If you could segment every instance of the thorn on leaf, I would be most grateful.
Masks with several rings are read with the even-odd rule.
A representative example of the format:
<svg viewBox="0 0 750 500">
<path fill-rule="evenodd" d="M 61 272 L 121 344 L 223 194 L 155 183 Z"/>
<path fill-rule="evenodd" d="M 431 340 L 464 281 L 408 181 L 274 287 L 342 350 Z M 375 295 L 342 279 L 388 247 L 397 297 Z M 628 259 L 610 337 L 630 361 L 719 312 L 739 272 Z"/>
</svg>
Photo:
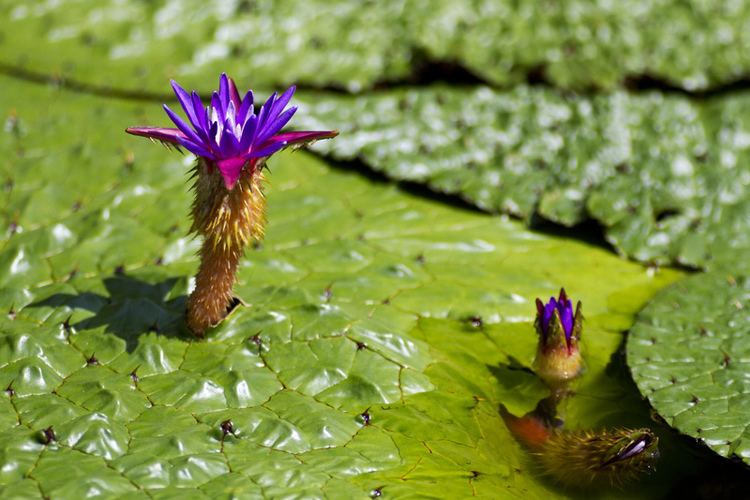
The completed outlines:
<svg viewBox="0 0 750 500">
<path fill-rule="evenodd" d="M 364 426 L 368 426 L 370 424 L 371 420 L 371 416 L 369 412 L 369 408 L 359 415 L 359 417 L 362 422 Z"/>
<path fill-rule="evenodd" d="M 50 426 L 42 431 L 42 435 L 44 442 L 44 444 L 48 445 L 53 442 L 56 442 L 58 438 L 57 437 L 52 426 Z"/>
<path fill-rule="evenodd" d="M 230 418 L 226 420 L 222 421 L 220 424 L 220 428 L 222 432 L 222 436 L 226 438 L 226 435 L 230 434 L 236 437 L 236 432 L 233 423 Z"/>
</svg>

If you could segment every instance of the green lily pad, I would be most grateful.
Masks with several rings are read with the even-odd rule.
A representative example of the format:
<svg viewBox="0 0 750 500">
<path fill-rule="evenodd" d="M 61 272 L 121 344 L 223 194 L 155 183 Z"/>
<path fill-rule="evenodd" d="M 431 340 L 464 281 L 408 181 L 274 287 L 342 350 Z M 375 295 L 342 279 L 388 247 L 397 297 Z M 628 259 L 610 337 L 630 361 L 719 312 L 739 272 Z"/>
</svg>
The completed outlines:
<svg viewBox="0 0 750 500">
<path fill-rule="evenodd" d="M 607 238 L 621 254 L 647 263 L 683 265 L 709 269 L 724 267 L 747 269 L 747 263 L 737 261 L 736 254 L 750 251 L 748 180 L 750 176 L 750 102 L 743 94 L 699 103 L 680 96 L 655 93 L 635 95 L 622 93 L 590 97 L 568 96 L 546 88 L 520 86 L 504 92 L 483 88 L 412 88 L 355 97 L 326 95 L 306 101 L 297 126 L 318 128 L 339 127 L 342 135 L 334 142 L 315 144 L 316 150 L 337 159 L 359 161 L 393 179 L 425 184 L 433 190 L 457 195 L 485 211 L 512 213 L 533 225 L 540 217 L 570 227 L 592 218 L 603 226 Z"/>
<path fill-rule="evenodd" d="M 401 78 L 409 72 L 411 49 L 406 40 L 406 30 L 402 20 L 402 1 L 382 5 L 375 2 L 279 1 L 240 1 L 221 3 L 208 3 L 197 0 L 151 2 L 108 0 L 104 2 L 75 1 L 38 5 L 3 2 L 0 6 L 4 23 L 0 40 L 3 63 L 107 87 L 131 89 L 135 93 L 164 93 L 169 79 L 173 77 L 189 87 L 213 88 L 215 81 L 204 77 L 226 71 L 239 81 L 251 81 L 254 89 L 300 82 L 310 85 L 342 87 L 355 92 L 380 80 Z"/>
<path fill-rule="evenodd" d="M 706 273 L 682 280 L 660 292 L 640 314 L 628 338 L 628 363 L 638 387 L 654 408 L 670 425 L 702 442 L 722 456 L 738 458 L 750 465 L 750 391 L 746 383 L 748 358 L 750 351 L 749 320 L 747 312 L 750 280 L 743 277 L 733 277 L 725 273 Z"/>
<path fill-rule="evenodd" d="M 415 37 L 433 59 L 457 61 L 489 82 L 505 86 L 525 82 L 529 77 L 548 80 L 557 87 L 583 89 L 618 87 L 628 78 L 646 76 L 689 90 L 701 90 L 745 78 L 750 59 L 739 47 L 748 40 L 744 24 L 750 15 L 750 7 L 741 3 L 717 5 L 697 1 L 683 2 L 677 0 L 656 2 L 645 0 L 622 2 L 591 2 L 587 0 L 574 0 L 563 2 L 516 2 L 500 0 L 480 0 L 472 2 L 456 2 L 449 0 L 415 0 L 413 6 L 417 12 L 428 13 L 413 16 Z"/>
<path fill-rule="evenodd" d="M 1 1 L 0 61 L 6 66 L 101 86 L 128 89 L 130 95 L 162 91 L 169 77 L 199 88 L 211 88 L 205 77 L 226 70 L 242 81 L 250 80 L 255 88 L 297 83 L 359 91 L 383 82 L 417 80 L 427 67 L 456 64 L 492 84 L 504 87 L 540 77 L 559 87 L 576 89 L 615 88 L 630 78 L 651 77 L 688 90 L 703 90 L 727 85 L 747 76 L 750 65 L 746 25 L 750 17 L 750 7 L 741 1 L 718 5 L 697 1 L 668 1 L 594 2 L 579 0 L 564 2 L 514 2 L 506 0 L 481 0 L 461 3 L 450 0 L 406 0 L 379 2 L 264 0 L 208 3 L 197 0 L 143 2 L 136 0 L 72 0 L 35 4 Z"/>
<path fill-rule="evenodd" d="M 569 428 L 648 424 L 648 411 L 611 360 L 636 312 L 656 291 L 682 276 L 680 271 L 647 269 L 593 244 L 528 230 L 519 222 L 431 200 L 329 165 L 305 153 L 284 153 L 270 160 L 269 222 L 266 240 L 242 260 L 235 291 L 245 302 L 201 342 L 186 336 L 180 324 L 190 277 L 196 270 L 195 242 L 186 237 L 189 194 L 186 184 L 190 159 L 122 133 L 130 123 L 158 123 L 158 106 L 104 99 L 1 78 L 0 110 L 10 125 L 0 136 L 0 148 L 8 153 L 0 171 L 7 184 L 1 215 L 6 223 L 0 253 L 0 357 L 0 433 L 4 462 L 15 464 L 0 475 L 3 494 L 13 490 L 54 497 L 111 496 L 238 496 L 362 497 L 378 491 L 391 496 L 492 497 L 498 494 L 553 497 L 567 496 L 532 471 L 531 459 L 505 427 L 497 409 L 501 403 L 518 415 L 530 410 L 548 391 L 529 371 L 536 346 L 534 297 L 555 293 L 561 284 L 584 302 L 587 375 L 565 409 Z M 673 442 L 674 458 L 636 488 L 641 496 L 664 497 L 676 478 L 698 467 Z M 53 185 L 59 196 L 41 197 L 39 191 Z"/>
</svg>

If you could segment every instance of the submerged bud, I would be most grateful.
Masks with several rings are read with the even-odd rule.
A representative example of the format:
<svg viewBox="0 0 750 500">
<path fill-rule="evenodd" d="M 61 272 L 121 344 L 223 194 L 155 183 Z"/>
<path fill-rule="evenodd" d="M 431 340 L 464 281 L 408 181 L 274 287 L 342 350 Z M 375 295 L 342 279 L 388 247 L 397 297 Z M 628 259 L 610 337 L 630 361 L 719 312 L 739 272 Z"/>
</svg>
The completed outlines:
<svg viewBox="0 0 750 500">
<path fill-rule="evenodd" d="M 596 432 L 579 431 L 575 432 L 555 432 L 544 444 L 538 452 L 539 461 L 545 472 L 561 483 L 571 486 L 581 487 L 591 483 L 601 481 L 615 485 L 625 483 L 642 473 L 652 471 L 655 460 L 659 457 L 658 438 L 650 429 L 615 429 Z"/>
<path fill-rule="evenodd" d="M 565 290 L 561 289 L 558 299 L 551 297 L 545 305 L 540 299 L 536 299 L 537 313 L 535 324 L 539 339 L 538 347 L 534 365 L 535 370 L 538 376 L 551 386 L 558 386 L 576 377 L 582 372 L 583 364 L 579 349 L 579 341 L 581 336 L 582 322 L 581 301 L 578 302 L 574 314 L 572 302 L 567 296 Z"/>
<path fill-rule="evenodd" d="M 501 404 L 500 414 L 510 432 L 534 457 L 542 472 L 557 482 L 573 488 L 587 487 L 594 483 L 602 483 L 614 485 L 622 484 L 645 472 L 650 472 L 659 456 L 658 445 L 658 437 L 648 428 L 634 429 L 605 429 L 597 431 L 569 431 L 562 428 L 556 418 L 549 414 L 541 406 L 521 417 L 515 417 Z"/>
</svg>

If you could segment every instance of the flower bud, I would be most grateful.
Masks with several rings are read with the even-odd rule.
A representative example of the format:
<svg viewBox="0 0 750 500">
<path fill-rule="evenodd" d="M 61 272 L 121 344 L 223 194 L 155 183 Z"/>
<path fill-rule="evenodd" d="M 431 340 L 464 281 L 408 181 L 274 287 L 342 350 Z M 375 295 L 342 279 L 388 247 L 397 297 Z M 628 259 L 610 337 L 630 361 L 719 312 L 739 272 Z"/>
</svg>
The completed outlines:
<svg viewBox="0 0 750 500">
<path fill-rule="evenodd" d="M 583 369 L 583 364 L 579 348 L 583 317 L 581 311 L 581 301 L 578 302 L 574 314 L 572 303 L 568 298 L 564 289 L 561 289 L 558 299 L 551 297 L 545 305 L 540 299 L 536 299 L 537 312 L 535 327 L 539 336 L 538 348 L 534 364 L 534 368 L 538 376 L 544 380 L 549 386 L 557 387 L 580 375 Z"/>
</svg>

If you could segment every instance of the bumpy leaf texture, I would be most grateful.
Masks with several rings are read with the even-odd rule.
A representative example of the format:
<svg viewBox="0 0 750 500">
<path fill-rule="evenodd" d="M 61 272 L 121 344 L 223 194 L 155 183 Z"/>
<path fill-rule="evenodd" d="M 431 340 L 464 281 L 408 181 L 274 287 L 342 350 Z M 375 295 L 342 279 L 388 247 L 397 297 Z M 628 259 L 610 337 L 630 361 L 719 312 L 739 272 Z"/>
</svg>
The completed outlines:
<svg viewBox="0 0 750 500">
<path fill-rule="evenodd" d="M 541 217 L 569 227 L 592 218 L 603 226 L 607 239 L 624 255 L 647 263 L 687 265 L 694 268 L 748 270 L 748 261 L 736 258 L 750 249 L 750 101 L 744 94 L 701 101 L 656 92 L 633 94 L 619 92 L 591 97 L 565 95 L 551 89 L 521 86 L 505 92 L 484 88 L 441 88 L 436 86 L 381 92 L 359 97 L 325 95 L 308 101 L 297 126 L 323 128 L 339 123 L 342 134 L 335 144 L 317 143 L 316 149 L 339 160 L 358 160 L 394 179 L 423 183 L 436 191 L 454 194 L 487 211 L 511 213 L 534 225 Z"/>
<path fill-rule="evenodd" d="M 189 238 L 187 172 L 190 161 L 129 137 L 121 131 L 134 121 L 158 123 L 159 107 L 88 96 L 1 78 L 0 109 L 6 125 L 1 135 L 4 230 L 0 257 L 0 381 L 1 496 L 80 498 L 84 496 L 153 496 L 357 498 L 374 493 L 443 497 L 552 497 L 564 495 L 535 473 L 532 461 L 509 434 L 497 412 L 501 403 L 518 415 L 530 410 L 547 391 L 529 371 L 535 347 L 533 298 L 556 292 L 560 284 L 585 303 L 587 376 L 565 411 L 571 427 L 648 424 L 648 411 L 610 361 L 638 309 L 657 290 L 681 276 L 681 272 L 648 270 L 594 245 L 526 230 L 520 223 L 429 200 L 333 167 L 308 155 L 284 153 L 272 163 L 267 240 L 244 259 L 235 292 L 246 302 L 202 342 L 185 333 L 181 318 L 199 243 Z M 676 452 L 651 478 L 635 487 L 641 496 L 663 497 L 679 477 L 695 473 L 697 465 L 675 447 Z"/>
<path fill-rule="evenodd" d="M 208 76 L 227 71 L 239 79 L 252 78 L 254 88 L 292 83 L 360 90 L 380 82 L 412 80 L 430 64 L 456 64 L 493 85 L 506 86 L 541 78 L 559 87 L 577 89 L 614 88 L 629 79 L 652 78 L 689 90 L 716 88 L 742 79 L 750 73 L 750 35 L 746 28 L 750 15 L 750 7 L 746 2 L 662 1 L 641 0 L 625 2 L 578 0 L 562 2 L 519 2 L 511 0 L 400 0 L 378 2 L 267 0 L 216 2 L 164 0 L 145 2 L 134 0 L 71 0 L 39 3 L 0 1 L 0 15 L 4 20 L 0 42 L 0 62 L 43 73 L 53 73 L 89 83 L 159 92 L 168 78 L 209 89 Z"/>
<path fill-rule="evenodd" d="M 32 78 L 62 80 L 76 88 L 100 92 L 113 88 L 130 97 L 165 93 L 165 81 L 174 77 L 189 88 L 210 89 L 217 74 L 226 70 L 247 86 L 280 88 L 292 83 L 357 92 L 382 82 L 411 83 L 444 76 L 475 84 L 474 88 L 424 89 L 368 94 L 355 99 L 329 95 L 314 101 L 304 115 L 318 127 L 344 129 L 346 135 L 320 148 L 339 159 L 358 159 L 396 179 L 412 180 L 462 197 L 480 208 L 514 214 L 533 221 L 538 216 L 567 226 L 592 218 L 604 226 L 609 241 L 624 255 L 646 263 L 681 264 L 702 269 L 728 268 L 750 270 L 734 256 L 750 249 L 748 185 L 750 134 L 747 97 L 739 96 L 697 101 L 681 95 L 612 93 L 593 97 L 573 97 L 522 83 L 542 78 L 558 89 L 619 89 L 629 80 L 652 79 L 690 91 L 718 89 L 743 79 L 750 71 L 749 3 L 743 2 L 707 3 L 702 1 L 554 2 L 415 0 L 376 2 L 264 0 L 205 4 L 201 1 L 71 0 L 33 4 L 0 1 L 4 22 L 0 29 L 0 63 L 6 71 Z M 492 91 L 475 85 L 482 81 L 497 88 Z"/>
<path fill-rule="evenodd" d="M 692 436 L 725 457 L 737 457 L 750 465 L 750 388 L 747 381 L 748 365 L 750 354 L 750 319 L 748 315 L 748 295 L 750 280 L 725 273 L 706 273 L 682 280 L 664 290 L 641 312 L 628 340 L 628 362 L 638 387 L 664 419 L 679 431 Z"/>
</svg>

